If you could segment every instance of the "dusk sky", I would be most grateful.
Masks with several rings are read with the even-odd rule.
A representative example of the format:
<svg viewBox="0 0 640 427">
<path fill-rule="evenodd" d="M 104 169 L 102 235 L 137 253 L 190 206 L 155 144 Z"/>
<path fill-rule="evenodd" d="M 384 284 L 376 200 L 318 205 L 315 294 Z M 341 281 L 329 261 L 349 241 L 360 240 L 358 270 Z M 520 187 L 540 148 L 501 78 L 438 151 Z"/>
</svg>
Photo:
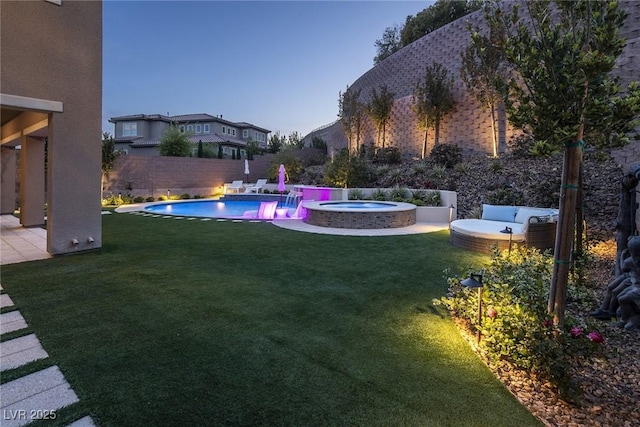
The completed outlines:
<svg viewBox="0 0 640 427">
<path fill-rule="evenodd" d="M 134 114 L 171 114 L 209 113 L 231 121 L 245 121 L 286 135 L 295 130 L 303 135 L 338 118 L 338 93 L 372 67 L 376 50 L 374 44 L 388 26 L 404 24 L 407 15 L 414 15 L 429 6 L 434 1 L 123 1 L 105 0 L 103 20 L 103 131 L 114 133 L 113 124 L 108 122 L 111 117 Z"/>
</svg>

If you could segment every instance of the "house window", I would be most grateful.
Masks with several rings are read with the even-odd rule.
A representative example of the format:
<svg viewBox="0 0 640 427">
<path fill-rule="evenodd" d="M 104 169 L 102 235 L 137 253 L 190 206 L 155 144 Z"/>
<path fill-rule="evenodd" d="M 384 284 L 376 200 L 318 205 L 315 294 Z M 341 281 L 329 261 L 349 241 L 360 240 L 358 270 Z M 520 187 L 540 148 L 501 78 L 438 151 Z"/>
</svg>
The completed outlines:
<svg viewBox="0 0 640 427">
<path fill-rule="evenodd" d="M 249 137 L 249 131 L 245 129 L 244 131 L 243 129 L 243 138 L 245 138 L 245 139 Z"/>
<path fill-rule="evenodd" d="M 193 132 L 193 125 L 190 125 L 190 124 L 186 126 L 187 133 L 188 132 Z"/>
<path fill-rule="evenodd" d="M 184 125 L 180 125 L 179 128 L 180 132 L 183 133 L 185 132 L 185 127 Z"/>
<path fill-rule="evenodd" d="M 122 136 L 137 136 L 137 123 L 135 122 L 125 122 L 124 124 L 123 122 L 122 132 Z"/>
<path fill-rule="evenodd" d="M 204 133 L 210 133 L 210 125 L 208 124 L 204 124 Z"/>
<path fill-rule="evenodd" d="M 232 135 L 235 136 L 236 136 L 236 129 L 231 129 L 232 131 Z"/>
<path fill-rule="evenodd" d="M 201 125 L 200 124 L 196 124 L 195 127 L 195 131 L 196 133 L 200 133 L 202 132 L 201 127 Z"/>
<path fill-rule="evenodd" d="M 226 126 L 222 126 L 222 133 L 225 134 L 227 133 L 227 129 Z"/>
</svg>

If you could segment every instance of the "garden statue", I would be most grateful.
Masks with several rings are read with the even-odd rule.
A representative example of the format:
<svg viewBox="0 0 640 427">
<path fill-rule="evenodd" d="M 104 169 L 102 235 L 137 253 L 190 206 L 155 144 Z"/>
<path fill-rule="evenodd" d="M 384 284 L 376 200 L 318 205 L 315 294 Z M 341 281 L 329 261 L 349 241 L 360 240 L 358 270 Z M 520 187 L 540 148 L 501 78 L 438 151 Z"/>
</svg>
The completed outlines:
<svg viewBox="0 0 640 427">
<path fill-rule="evenodd" d="M 604 300 L 600 308 L 590 315 L 596 318 L 603 320 L 609 320 L 619 314 L 620 320 L 620 326 L 628 330 L 634 329 L 640 326 L 640 236 L 634 236 L 629 239 L 627 247 L 621 254 L 621 260 L 617 261 L 621 266 L 621 273 L 608 285 Z"/>
<path fill-rule="evenodd" d="M 629 285 L 620 292 L 617 297 L 619 306 L 621 325 L 628 330 L 632 330 L 640 326 L 640 236 L 635 236 L 629 239 L 628 248 L 630 258 L 633 262 L 633 267 L 629 273 L 628 279 Z"/>
<path fill-rule="evenodd" d="M 621 253 L 626 248 L 629 238 L 638 232 L 638 226 L 636 216 L 637 209 L 636 194 L 640 180 L 640 164 L 635 164 L 630 167 L 629 173 L 623 177 L 621 182 L 619 210 L 616 222 L 616 227 L 617 255 L 615 270 L 615 275 L 618 276 L 621 272 Z"/>
<path fill-rule="evenodd" d="M 614 317 L 620 317 L 620 326 L 630 330 L 640 327 L 640 239 L 636 217 L 638 207 L 636 201 L 637 186 L 640 181 L 640 163 L 632 166 L 630 172 L 622 180 L 619 212 L 616 225 L 617 237 L 617 253 L 615 267 L 615 279 L 608 285 L 603 302 L 597 310 L 591 313 L 593 317 L 603 320 L 609 320 Z"/>
</svg>

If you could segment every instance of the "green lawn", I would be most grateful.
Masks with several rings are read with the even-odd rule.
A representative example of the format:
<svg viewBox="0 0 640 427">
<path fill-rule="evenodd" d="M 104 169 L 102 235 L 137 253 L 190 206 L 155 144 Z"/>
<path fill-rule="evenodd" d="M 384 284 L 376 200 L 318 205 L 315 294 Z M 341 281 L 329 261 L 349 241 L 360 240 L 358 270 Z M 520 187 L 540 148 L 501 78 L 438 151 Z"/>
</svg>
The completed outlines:
<svg viewBox="0 0 640 427">
<path fill-rule="evenodd" d="M 431 300 L 446 293 L 443 269 L 482 262 L 485 258 L 450 247 L 447 233 L 389 237 L 347 237 L 309 234 L 280 229 L 270 224 L 190 221 L 116 214 L 104 216 L 103 248 L 98 252 L 6 266 L 2 270 L 2 283 L 31 327 L 23 333 L 35 332 L 51 357 L 46 361 L 2 375 L 4 382 L 49 363 L 58 365 L 82 402 L 60 412 L 60 423 L 89 413 L 100 426 L 310 425 L 411 426 L 536 426 L 542 425 L 519 404 L 467 346 L 444 311 L 432 307 Z"/>
</svg>

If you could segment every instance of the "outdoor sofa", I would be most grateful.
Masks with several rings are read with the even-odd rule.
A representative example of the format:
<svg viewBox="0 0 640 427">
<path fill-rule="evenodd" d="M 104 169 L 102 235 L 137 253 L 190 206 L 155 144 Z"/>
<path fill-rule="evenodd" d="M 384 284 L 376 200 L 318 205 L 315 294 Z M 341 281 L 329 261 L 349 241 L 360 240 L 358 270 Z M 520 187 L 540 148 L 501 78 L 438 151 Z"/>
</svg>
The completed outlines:
<svg viewBox="0 0 640 427">
<path fill-rule="evenodd" d="M 481 219 L 459 219 L 451 222 L 450 241 L 452 245 L 479 252 L 490 253 L 495 245 L 501 250 L 507 249 L 514 243 L 523 244 L 543 250 L 554 248 L 558 209 L 539 208 L 522 206 L 503 206 L 484 204 Z"/>
</svg>

